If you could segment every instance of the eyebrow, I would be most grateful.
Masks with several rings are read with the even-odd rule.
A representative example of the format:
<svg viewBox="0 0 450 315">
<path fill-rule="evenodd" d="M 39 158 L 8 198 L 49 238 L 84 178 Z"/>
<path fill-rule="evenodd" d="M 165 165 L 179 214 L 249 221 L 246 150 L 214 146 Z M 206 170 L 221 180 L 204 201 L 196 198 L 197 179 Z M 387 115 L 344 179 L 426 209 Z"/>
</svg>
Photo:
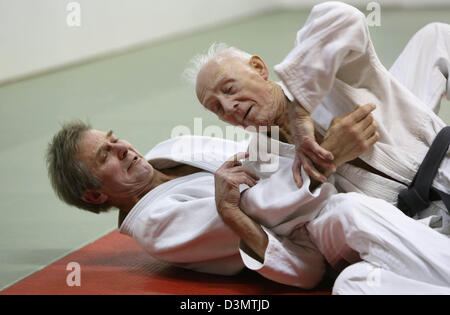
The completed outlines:
<svg viewBox="0 0 450 315">
<path fill-rule="evenodd" d="M 234 82 L 235 80 L 235 79 L 228 77 L 224 75 L 223 75 L 214 87 L 215 90 L 216 88 L 229 82 Z"/>
</svg>

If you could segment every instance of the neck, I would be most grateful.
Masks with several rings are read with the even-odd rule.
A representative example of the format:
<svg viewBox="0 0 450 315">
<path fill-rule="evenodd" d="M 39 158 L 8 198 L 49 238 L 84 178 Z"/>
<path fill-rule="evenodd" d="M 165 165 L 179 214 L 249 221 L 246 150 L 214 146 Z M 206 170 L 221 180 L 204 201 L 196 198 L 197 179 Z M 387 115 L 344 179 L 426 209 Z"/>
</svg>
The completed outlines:
<svg viewBox="0 0 450 315">
<path fill-rule="evenodd" d="M 171 168 L 160 170 L 153 168 L 153 172 L 152 179 L 151 183 L 147 185 L 142 189 L 136 192 L 133 197 L 127 198 L 121 202 L 116 202 L 116 207 L 120 209 L 122 213 L 123 212 L 128 213 L 141 198 L 150 191 L 162 184 L 179 177 L 186 176 L 198 172 L 202 171 L 202 170 L 192 166 L 182 164 Z"/>
<path fill-rule="evenodd" d="M 140 199 L 144 196 L 150 191 L 162 184 L 170 180 L 175 178 L 174 176 L 170 176 L 165 174 L 159 170 L 153 169 L 152 181 L 140 189 L 136 190 L 133 194 L 133 196 L 128 196 L 125 198 L 121 198 L 118 200 L 113 201 L 113 203 L 121 212 L 128 213 Z"/>
<path fill-rule="evenodd" d="M 146 194 L 153 189 L 162 184 L 170 180 L 175 178 L 175 177 L 164 173 L 156 169 L 153 169 L 154 175 L 152 182 L 148 185 L 134 197 L 132 198 L 128 198 L 123 202 L 118 202 L 116 206 L 119 210 L 118 222 L 118 226 L 120 227 L 128 214 L 137 202 Z"/>
<path fill-rule="evenodd" d="M 156 169 L 154 169 L 154 172 L 153 179 L 150 185 L 148 186 L 150 187 L 147 191 L 147 192 L 151 190 L 164 183 L 176 178 L 177 177 L 176 175 L 168 174 Z"/>
<path fill-rule="evenodd" d="M 283 89 L 279 85 L 274 82 L 274 87 L 273 91 L 274 95 L 275 103 L 274 105 L 277 109 L 273 123 L 274 125 L 279 127 L 280 131 L 280 140 L 284 142 L 290 142 L 291 135 L 289 121 L 288 110 L 288 106 L 291 102 L 289 100 L 285 95 Z"/>
</svg>

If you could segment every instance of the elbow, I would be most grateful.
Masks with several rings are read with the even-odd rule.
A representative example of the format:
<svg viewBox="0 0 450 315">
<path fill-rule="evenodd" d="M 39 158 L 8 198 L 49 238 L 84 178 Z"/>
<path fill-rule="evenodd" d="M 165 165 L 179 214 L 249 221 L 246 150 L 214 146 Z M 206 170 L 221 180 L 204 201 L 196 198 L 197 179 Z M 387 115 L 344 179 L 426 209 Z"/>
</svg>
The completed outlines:
<svg viewBox="0 0 450 315">
<path fill-rule="evenodd" d="M 325 2 L 317 5 L 312 9 L 314 10 L 327 11 L 342 17 L 343 18 L 354 22 L 365 21 L 365 16 L 360 10 L 353 6 L 342 2 L 334 1 Z"/>
</svg>

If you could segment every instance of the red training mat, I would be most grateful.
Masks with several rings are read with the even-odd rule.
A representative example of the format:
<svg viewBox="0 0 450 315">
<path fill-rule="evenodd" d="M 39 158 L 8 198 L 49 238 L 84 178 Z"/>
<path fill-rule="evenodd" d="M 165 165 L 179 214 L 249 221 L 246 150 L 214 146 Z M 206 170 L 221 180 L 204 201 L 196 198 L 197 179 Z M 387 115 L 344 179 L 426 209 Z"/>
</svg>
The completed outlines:
<svg viewBox="0 0 450 315">
<path fill-rule="evenodd" d="M 324 281 L 317 289 L 310 291 L 300 289 L 275 283 L 264 278 L 255 272 L 245 270 L 236 276 L 221 276 L 205 274 L 178 268 L 158 261 L 151 257 L 142 250 L 133 239 L 115 231 L 76 251 L 2 291 L 0 295 L 21 294 L 43 294 L 80 294 L 91 295 L 134 294 L 178 294 L 183 295 L 200 294 L 218 294 L 223 295 L 246 294 L 256 295 L 273 294 L 330 294 L 331 285 L 330 281 Z M 67 265 L 71 262 L 77 262 L 80 266 L 80 286 L 67 286 L 66 278 L 73 270 L 66 270 Z"/>
</svg>

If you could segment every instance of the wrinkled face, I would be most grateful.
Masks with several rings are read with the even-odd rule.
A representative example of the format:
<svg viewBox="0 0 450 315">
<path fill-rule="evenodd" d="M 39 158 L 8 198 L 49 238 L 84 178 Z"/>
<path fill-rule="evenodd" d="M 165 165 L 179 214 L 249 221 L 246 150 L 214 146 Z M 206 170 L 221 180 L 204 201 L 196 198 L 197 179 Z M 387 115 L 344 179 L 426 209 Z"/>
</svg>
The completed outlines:
<svg viewBox="0 0 450 315">
<path fill-rule="evenodd" d="M 254 66 L 249 62 L 234 56 L 221 56 L 208 62 L 201 70 L 198 75 L 196 85 L 196 94 L 201 104 L 207 109 L 217 115 L 219 119 L 236 126 L 248 127 L 269 126 L 273 124 L 277 110 L 274 99 L 273 89 L 267 74 L 262 73 L 261 65 L 265 67 L 264 63 Z M 258 58 L 257 62 L 262 60 Z"/>
<path fill-rule="evenodd" d="M 103 185 L 100 191 L 108 196 L 110 200 L 116 198 L 127 198 L 128 196 L 135 197 L 144 191 L 150 185 L 153 175 L 153 168 L 140 153 L 137 152 L 129 143 L 114 136 L 111 130 L 107 133 L 99 130 L 91 129 L 83 134 L 79 144 L 79 151 L 77 157 L 88 166 L 89 170 L 102 181 Z"/>
</svg>

